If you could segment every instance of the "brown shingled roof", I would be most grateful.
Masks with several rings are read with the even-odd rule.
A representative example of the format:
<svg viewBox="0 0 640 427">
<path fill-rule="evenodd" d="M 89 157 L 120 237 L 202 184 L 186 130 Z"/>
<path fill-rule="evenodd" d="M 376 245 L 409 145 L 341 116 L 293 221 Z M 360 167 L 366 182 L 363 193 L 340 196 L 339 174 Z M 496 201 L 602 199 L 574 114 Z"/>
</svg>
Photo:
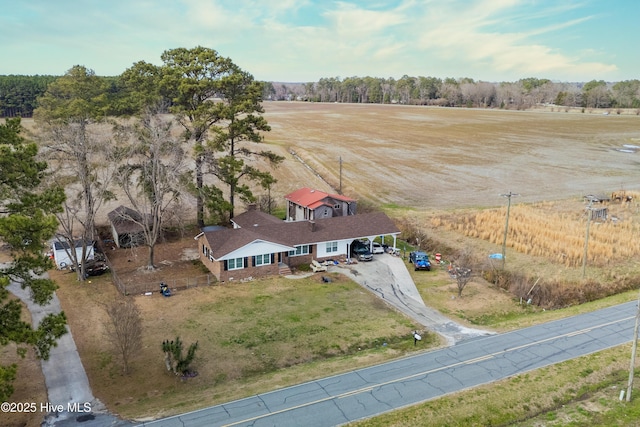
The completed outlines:
<svg viewBox="0 0 640 427">
<path fill-rule="evenodd" d="M 256 240 L 262 240 L 289 246 L 320 243 L 338 240 L 356 239 L 370 236 L 396 234 L 401 232 L 385 213 L 369 213 L 357 215 L 326 218 L 310 221 L 286 222 L 281 220 L 271 221 L 261 216 L 262 222 L 248 222 L 249 225 L 236 229 L 229 229 L 206 232 L 204 233 L 213 253 L 214 258 L 218 259 Z M 246 219 L 255 218 L 247 215 Z M 244 223 L 242 217 L 240 222 Z"/>
<path fill-rule="evenodd" d="M 108 218 L 118 234 L 133 233 L 137 233 L 143 231 L 143 227 L 138 223 L 141 222 L 141 217 L 140 213 L 128 207 L 122 205 L 108 213 Z"/>
<path fill-rule="evenodd" d="M 274 216 L 261 211 L 255 210 L 249 210 L 245 212 L 236 216 L 231 221 L 241 227 L 248 227 L 257 224 L 261 226 L 278 223 L 283 221 Z"/>
</svg>

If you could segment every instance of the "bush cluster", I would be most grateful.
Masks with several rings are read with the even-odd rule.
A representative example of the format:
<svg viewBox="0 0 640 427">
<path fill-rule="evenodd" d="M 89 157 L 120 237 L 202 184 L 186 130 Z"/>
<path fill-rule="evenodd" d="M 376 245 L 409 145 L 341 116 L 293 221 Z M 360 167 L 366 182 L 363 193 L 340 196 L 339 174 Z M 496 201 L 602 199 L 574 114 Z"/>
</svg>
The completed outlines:
<svg viewBox="0 0 640 427">
<path fill-rule="evenodd" d="M 487 270 L 482 273 L 484 279 L 502 289 L 509 291 L 515 298 L 525 301 L 531 300 L 531 304 L 548 309 L 557 309 L 589 302 L 638 288 L 640 281 L 640 276 L 631 276 L 618 279 L 614 281 L 605 283 L 594 280 L 575 282 L 552 280 L 544 280 L 539 278 L 535 280 L 519 273 L 515 273 L 504 270 Z"/>
</svg>

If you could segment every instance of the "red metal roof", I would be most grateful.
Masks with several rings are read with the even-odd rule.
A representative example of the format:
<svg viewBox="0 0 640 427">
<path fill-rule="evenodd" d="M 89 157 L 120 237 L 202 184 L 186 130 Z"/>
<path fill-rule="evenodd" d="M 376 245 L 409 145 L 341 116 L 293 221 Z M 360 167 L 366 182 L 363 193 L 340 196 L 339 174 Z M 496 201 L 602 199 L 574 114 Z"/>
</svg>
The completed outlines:
<svg viewBox="0 0 640 427">
<path fill-rule="evenodd" d="M 316 207 L 321 205 L 321 203 L 325 198 L 330 197 L 334 199 L 349 202 L 354 202 L 355 200 L 345 196 L 336 194 L 332 194 L 310 188 L 304 187 L 293 192 L 285 196 L 286 199 L 298 205 L 305 207 L 311 207 L 311 205 L 316 204 Z"/>
</svg>

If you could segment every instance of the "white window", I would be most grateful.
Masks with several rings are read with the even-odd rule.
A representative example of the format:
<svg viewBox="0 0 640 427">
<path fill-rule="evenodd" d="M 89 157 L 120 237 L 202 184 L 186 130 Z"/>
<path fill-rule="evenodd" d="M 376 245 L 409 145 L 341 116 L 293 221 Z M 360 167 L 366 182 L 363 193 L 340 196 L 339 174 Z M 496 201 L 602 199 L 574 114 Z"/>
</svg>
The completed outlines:
<svg viewBox="0 0 640 427">
<path fill-rule="evenodd" d="M 299 246 L 295 246 L 296 249 L 294 250 L 289 251 L 289 256 L 296 256 L 305 255 L 310 253 L 310 249 L 309 245 L 301 245 Z"/>
<path fill-rule="evenodd" d="M 271 254 L 261 254 L 263 255 L 258 255 L 253 259 L 255 259 L 254 266 L 258 266 L 271 264 Z"/>
<path fill-rule="evenodd" d="M 234 259 L 229 259 L 227 262 L 227 269 L 230 270 L 243 269 L 244 267 L 244 263 L 243 258 L 236 258 Z"/>
<path fill-rule="evenodd" d="M 338 250 L 338 242 L 336 241 L 332 242 L 327 242 L 326 245 L 326 252 L 328 253 L 337 252 Z"/>
</svg>

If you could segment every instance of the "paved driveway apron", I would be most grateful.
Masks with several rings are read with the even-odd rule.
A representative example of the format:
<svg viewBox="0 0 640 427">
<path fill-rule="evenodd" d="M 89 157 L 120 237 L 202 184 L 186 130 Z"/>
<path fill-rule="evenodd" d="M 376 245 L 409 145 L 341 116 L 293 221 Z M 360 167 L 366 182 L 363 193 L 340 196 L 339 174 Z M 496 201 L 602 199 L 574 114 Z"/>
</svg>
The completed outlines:
<svg viewBox="0 0 640 427">
<path fill-rule="evenodd" d="M 388 303 L 425 327 L 442 335 L 450 346 L 464 340 L 492 334 L 491 332 L 466 327 L 451 320 L 432 308 L 427 307 L 421 297 L 409 272 L 406 267 L 405 262 L 400 258 L 386 253 L 374 255 L 374 260 L 370 262 L 363 262 L 351 265 L 342 265 L 330 267 L 330 271 L 340 272 L 347 275 L 362 286 L 374 293 Z"/>
</svg>

